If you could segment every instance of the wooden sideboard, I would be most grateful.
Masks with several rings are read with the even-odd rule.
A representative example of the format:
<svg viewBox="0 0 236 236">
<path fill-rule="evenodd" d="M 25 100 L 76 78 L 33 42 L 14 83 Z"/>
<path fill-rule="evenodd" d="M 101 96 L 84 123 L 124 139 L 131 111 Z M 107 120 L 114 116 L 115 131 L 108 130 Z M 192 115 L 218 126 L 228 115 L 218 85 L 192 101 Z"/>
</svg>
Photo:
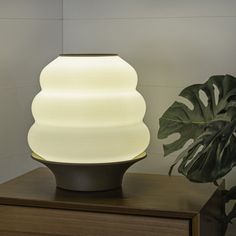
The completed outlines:
<svg viewBox="0 0 236 236">
<path fill-rule="evenodd" d="M 211 184 L 202 184 L 192 183 L 180 176 L 171 177 L 162 175 L 127 173 L 124 178 L 123 188 L 111 191 L 97 192 L 74 192 L 56 188 L 54 177 L 50 171 L 46 168 L 39 168 L 0 185 L 0 236 L 53 236 L 127 236 L 202 236 L 221 236 L 221 226 L 219 219 L 222 213 L 223 207 L 221 195 L 219 189 L 223 187 L 223 184 L 218 188 Z"/>
</svg>

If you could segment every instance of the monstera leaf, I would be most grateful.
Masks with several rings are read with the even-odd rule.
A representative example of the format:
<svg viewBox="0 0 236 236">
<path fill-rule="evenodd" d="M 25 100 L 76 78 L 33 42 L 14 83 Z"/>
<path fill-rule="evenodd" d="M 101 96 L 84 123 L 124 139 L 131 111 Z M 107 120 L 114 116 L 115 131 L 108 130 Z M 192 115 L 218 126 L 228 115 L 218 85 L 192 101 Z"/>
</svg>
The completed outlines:
<svg viewBox="0 0 236 236">
<path fill-rule="evenodd" d="M 225 208 L 224 211 L 223 216 L 221 222 L 222 220 L 222 230 L 225 236 L 226 230 L 227 232 L 228 223 L 232 223 L 232 219 L 236 218 L 236 203 L 235 203 L 229 212 L 228 209 L 226 211 L 226 207 Z M 221 190 L 222 195 L 223 199 L 223 201 L 225 205 L 226 206 L 226 203 L 227 203 L 232 200 L 236 201 L 236 186 L 234 186 L 229 189 L 230 190 Z M 228 212 L 229 213 L 225 213 L 227 212 L 228 211 Z"/>
<path fill-rule="evenodd" d="M 166 111 L 160 119 L 160 127 L 158 133 L 158 138 L 163 139 L 174 133 L 180 133 L 180 138 L 170 144 L 164 145 L 164 155 L 166 156 L 178 150 L 182 149 L 188 140 L 193 140 L 193 143 L 180 153 L 170 169 L 170 175 L 174 166 L 180 162 L 178 171 L 192 181 L 199 182 L 213 182 L 228 173 L 236 164 L 236 140 L 235 136 L 236 124 L 236 78 L 230 75 L 211 76 L 206 83 L 193 85 L 186 88 L 178 95 L 190 101 L 193 106 L 192 111 L 186 104 L 177 101 Z M 205 104 L 200 95 L 200 91 L 204 93 L 207 100 Z M 218 90 L 218 99 L 216 99 L 216 87 Z"/>
</svg>

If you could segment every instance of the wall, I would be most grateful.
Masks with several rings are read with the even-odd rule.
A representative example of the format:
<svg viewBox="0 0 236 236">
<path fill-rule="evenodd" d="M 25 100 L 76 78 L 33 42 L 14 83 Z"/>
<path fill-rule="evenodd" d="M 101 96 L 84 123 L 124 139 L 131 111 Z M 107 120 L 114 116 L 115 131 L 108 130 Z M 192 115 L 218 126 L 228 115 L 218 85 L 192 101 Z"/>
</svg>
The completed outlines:
<svg viewBox="0 0 236 236">
<path fill-rule="evenodd" d="M 33 121 L 30 108 L 32 100 L 35 95 L 39 90 L 39 75 L 42 68 L 59 54 L 61 53 L 62 47 L 62 0 L 1 0 L 0 3 L 0 94 L 0 109 L 1 107 L 0 117 L 0 183 L 36 167 L 38 164 L 30 159 L 30 151 L 27 144 L 27 132 Z"/>
<path fill-rule="evenodd" d="M 39 90 L 39 73 L 43 67 L 60 53 L 79 53 L 112 52 L 117 53 L 135 67 L 139 76 L 138 90 L 143 94 L 147 103 L 147 111 L 145 120 L 151 131 L 151 141 L 148 151 L 149 158 L 131 169 L 130 171 L 149 172 L 166 174 L 175 156 L 164 158 L 161 143 L 156 137 L 158 126 L 158 119 L 177 96 L 181 89 L 190 84 L 204 82 L 210 75 L 230 73 L 236 77 L 236 51 L 235 47 L 236 29 L 236 0 L 198 0 L 118 0 L 28 0 L 0 0 L 0 109 L 0 182 L 21 174 L 39 165 L 31 160 L 26 138 L 28 130 L 33 121 L 30 109 L 32 99 Z M 231 173 L 227 180 L 230 185 L 234 182 L 235 173 Z M 64 16 L 62 29 L 62 15 Z"/>
<path fill-rule="evenodd" d="M 162 143 L 157 139 L 158 119 L 172 102 L 176 99 L 178 94 L 185 86 L 206 81 L 210 75 L 230 73 L 236 77 L 236 52 L 235 48 L 236 28 L 236 1 L 204 0 L 197 1 L 187 0 L 168 1 L 164 0 L 121 0 L 117 1 L 113 0 L 63 0 L 63 53 L 87 53 L 112 52 L 117 53 L 137 69 L 139 77 L 138 90 L 144 95 L 147 105 L 145 120 L 151 131 L 151 142 L 148 150 L 149 158 L 132 168 L 131 171 L 150 172 L 166 174 L 171 163 L 175 159 L 175 155 L 163 159 Z"/>
<path fill-rule="evenodd" d="M 232 0 L 223 1 L 217 0 L 208 0 L 204 1 L 184 0 L 171 1 L 161 0 L 156 1 L 150 0 L 143 1 L 139 0 L 102 0 L 98 1 L 92 0 L 64 0 L 62 5 L 62 0 L 0 0 L 0 27 L 1 31 L 0 46 L 0 66 L 1 76 L 0 85 L 1 95 L 0 140 L 0 164 L 1 168 L 0 181 L 8 179 L 37 166 L 29 157 L 30 152 L 26 140 L 28 130 L 33 121 L 30 109 L 31 100 L 39 90 L 38 76 L 42 68 L 62 51 L 66 53 L 82 52 L 86 53 L 103 52 L 113 52 L 117 53 L 135 67 L 139 76 L 138 90 L 143 94 L 147 103 L 147 111 L 145 120 L 151 131 L 151 142 L 148 150 L 149 158 L 134 167 L 132 171 L 166 173 L 175 156 L 164 158 L 161 143 L 156 137 L 158 126 L 158 119 L 169 105 L 173 102 L 182 88 L 193 83 L 204 82 L 210 75 L 230 73 L 236 76 L 236 52 L 234 44 L 236 33 L 236 2 Z M 63 31 L 62 28 L 62 9 L 63 13 Z M 234 179 L 232 173 L 229 182 Z"/>
</svg>

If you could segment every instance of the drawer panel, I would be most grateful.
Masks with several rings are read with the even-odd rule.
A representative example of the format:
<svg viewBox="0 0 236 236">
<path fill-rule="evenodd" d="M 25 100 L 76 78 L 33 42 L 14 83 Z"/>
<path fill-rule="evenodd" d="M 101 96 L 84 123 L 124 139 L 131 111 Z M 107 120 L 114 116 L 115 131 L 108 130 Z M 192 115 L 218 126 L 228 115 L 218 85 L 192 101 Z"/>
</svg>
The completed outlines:
<svg viewBox="0 0 236 236">
<path fill-rule="evenodd" d="M 102 213 L 75 211 L 29 207 L 7 206 L 0 205 L 0 236 L 28 236 L 32 235 L 37 236 L 60 236 L 64 235 L 69 236 L 123 236 L 127 235 L 130 236 L 142 236 L 146 235 L 151 236 L 185 236 L 189 235 L 189 220 L 161 218 L 141 216 L 125 215 Z"/>
</svg>

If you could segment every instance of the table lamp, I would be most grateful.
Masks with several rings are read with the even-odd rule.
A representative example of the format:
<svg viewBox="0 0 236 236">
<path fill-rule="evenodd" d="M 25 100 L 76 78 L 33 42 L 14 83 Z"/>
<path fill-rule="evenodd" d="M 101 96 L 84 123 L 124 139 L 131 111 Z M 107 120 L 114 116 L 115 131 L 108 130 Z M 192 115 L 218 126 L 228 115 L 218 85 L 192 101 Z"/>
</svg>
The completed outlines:
<svg viewBox="0 0 236 236">
<path fill-rule="evenodd" d="M 40 77 L 41 90 L 34 99 L 32 105 L 32 111 L 35 122 L 30 129 L 28 135 L 28 142 L 32 152 L 32 157 L 47 166 L 55 176 L 57 186 L 64 189 L 80 191 L 97 191 L 113 189 L 121 187 L 123 175 L 130 166 L 146 156 L 145 151 L 149 143 L 150 135 L 147 127 L 143 122 L 146 107 L 143 97 L 136 91 L 137 79 L 136 71 L 126 62 L 116 54 L 62 54 L 46 66 L 42 71 Z"/>
</svg>

